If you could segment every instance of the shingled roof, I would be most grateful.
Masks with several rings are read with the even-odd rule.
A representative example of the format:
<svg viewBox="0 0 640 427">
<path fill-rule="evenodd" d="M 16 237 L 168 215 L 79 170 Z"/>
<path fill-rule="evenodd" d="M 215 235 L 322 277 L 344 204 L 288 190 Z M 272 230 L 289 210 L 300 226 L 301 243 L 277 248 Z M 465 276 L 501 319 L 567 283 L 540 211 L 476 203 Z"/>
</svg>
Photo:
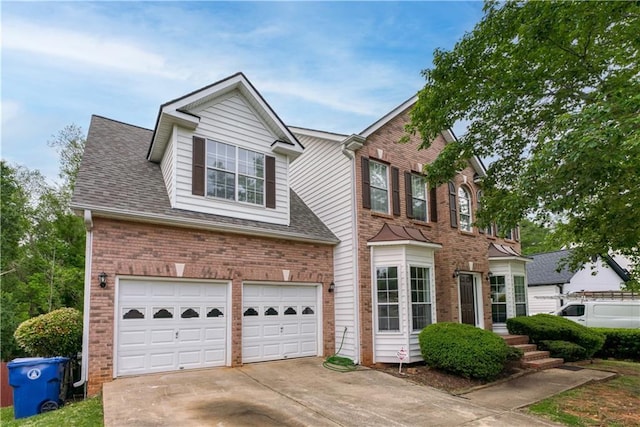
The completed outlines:
<svg viewBox="0 0 640 427">
<path fill-rule="evenodd" d="M 93 115 L 91 121 L 83 158 L 76 183 L 71 205 L 75 211 L 90 210 L 96 215 L 206 229 L 210 229 L 243 234 L 256 234 L 278 238 L 335 244 L 340 241 L 291 189 L 290 196 L 290 226 L 281 225 L 171 208 L 169 200 L 159 164 L 148 161 L 145 157 L 154 131 Z"/>
<path fill-rule="evenodd" d="M 562 259 L 567 258 L 570 254 L 570 250 L 561 250 L 559 251 L 536 254 L 529 256 L 534 260 L 527 265 L 527 280 L 529 286 L 563 284 L 568 283 L 575 273 L 571 271 L 565 265 L 559 272 L 557 269 Z"/>
</svg>

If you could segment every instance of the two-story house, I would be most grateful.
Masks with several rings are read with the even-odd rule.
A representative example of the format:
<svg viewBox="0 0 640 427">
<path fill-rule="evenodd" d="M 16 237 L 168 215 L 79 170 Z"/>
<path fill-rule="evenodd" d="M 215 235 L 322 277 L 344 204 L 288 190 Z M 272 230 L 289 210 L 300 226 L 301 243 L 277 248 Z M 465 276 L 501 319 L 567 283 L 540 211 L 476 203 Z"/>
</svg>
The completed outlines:
<svg viewBox="0 0 640 427">
<path fill-rule="evenodd" d="M 90 395 L 99 392 L 103 383 L 122 376 L 311 356 L 326 356 L 338 351 L 362 364 L 397 361 L 396 354 L 404 346 L 411 362 L 421 360 L 416 336 L 423 327 L 434 322 L 453 321 L 502 332 L 506 318 L 526 313 L 526 259 L 520 255 L 517 232 L 500 239 L 493 228 L 480 231 L 473 223 L 482 192 L 476 181 L 486 172 L 476 157 L 448 184 L 434 188 L 422 177 L 422 170 L 454 136 L 447 130 L 427 150 L 417 151 L 418 140 L 399 145 L 412 98 L 358 134 L 346 135 L 286 126 L 243 74 L 237 74 L 162 105 L 152 131 L 98 116 L 93 116 L 72 202 L 73 209 L 84 218 L 87 231 L 82 372 Z"/>
<path fill-rule="evenodd" d="M 487 173 L 481 161 L 476 157 L 448 184 L 431 187 L 422 174 L 424 165 L 430 163 L 455 135 L 446 129 L 427 150 L 418 150 L 420 140 L 413 136 L 409 143 L 400 144 L 414 96 L 358 134 L 345 135 L 300 128 L 291 129 L 305 147 L 305 153 L 292 163 L 291 178 L 293 188 L 341 241 L 334 249 L 335 313 L 335 336 L 337 344 L 344 342 L 341 353 L 365 365 L 380 362 L 397 363 L 397 352 L 403 347 L 408 353 L 408 362 L 422 360 L 418 343 L 418 333 L 429 324 L 443 321 L 464 323 L 506 334 L 506 318 L 526 314 L 526 264 L 529 260 L 521 255 L 517 230 L 511 231 L 503 238 L 497 236 L 495 227 L 479 230 L 474 224 L 476 210 L 482 199 L 482 191 L 477 181 Z"/>
<path fill-rule="evenodd" d="M 82 381 L 88 381 L 88 394 L 100 392 L 101 384 L 120 376 L 194 368 L 237 365 L 248 362 L 330 354 L 334 353 L 333 301 L 333 247 L 339 240 L 290 188 L 289 165 L 305 149 L 243 74 L 238 74 L 162 105 L 153 131 L 96 116 L 92 118 L 72 203 L 73 209 L 84 218 L 87 230 Z"/>
</svg>

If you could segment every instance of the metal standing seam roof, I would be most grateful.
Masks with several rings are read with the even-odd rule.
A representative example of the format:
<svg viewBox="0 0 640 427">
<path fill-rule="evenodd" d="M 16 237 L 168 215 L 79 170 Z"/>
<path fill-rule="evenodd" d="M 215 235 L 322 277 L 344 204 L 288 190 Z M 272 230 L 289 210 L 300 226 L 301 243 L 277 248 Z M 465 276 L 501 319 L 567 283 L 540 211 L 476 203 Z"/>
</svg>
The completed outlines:
<svg viewBox="0 0 640 427">
<path fill-rule="evenodd" d="M 411 227 L 394 225 L 385 223 L 375 236 L 368 240 L 369 243 L 389 242 L 400 241 L 411 241 L 430 244 L 436 246 L 442 246 L 439 244 L 434 242 L 419 229 Z"/>
<path fill-rule="evenodd" d="M 216 229 L 236 233 L 256 235 L 257 234 L 291 240 L 311 241 L 335 245 L 340 241 L 319 218 L 309 209 L 295 192 L 290 191 L 290 225 L 281 225 L 172 208 L 159 164 L 148 161 L 145 157 L 154 131 L 94 115 L 91 121 L 84 153 L 77 179 L 71 204 L 74 210 L 89 209 L 99 214 L 134 218 L 140 222 L 147 218 L 156 222 L 170 224 L 190 224 L 193 228 Z"/>
<path fill-rule="evenodd" d="M 568 257 L 572 251 L 568 250 L 561 250 L 559 251 L 530 255 L 533 261 L 527 265 L 527 277 L 529 286 L 563 284 L 569 282 L 576 272 L 570 271 L 566 265 L 559 272 L 557 270 L 561 260 Z"/>
</svg>

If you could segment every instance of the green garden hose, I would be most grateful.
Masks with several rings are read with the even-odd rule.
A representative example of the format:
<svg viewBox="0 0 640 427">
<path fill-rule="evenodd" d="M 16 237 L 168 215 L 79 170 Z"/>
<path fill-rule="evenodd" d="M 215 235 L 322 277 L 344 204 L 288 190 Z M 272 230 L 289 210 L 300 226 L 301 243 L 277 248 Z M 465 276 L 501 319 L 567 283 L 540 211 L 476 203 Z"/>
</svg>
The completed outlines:
<svg viewBox="0 0 640 427">
<path fill-rule="evenodd" d="M 346 357 L 338 356 L 342 348 L 347 330 L 347 326 L 344 329 L 342 338 L 340 346 L 338 350 L 334 355 L 330 356 L 323 362 L 323 366 L 328 369 L 339 372 L 350 372 L 356 370 L 357 368 L 352 359 Z"/>
</svg>

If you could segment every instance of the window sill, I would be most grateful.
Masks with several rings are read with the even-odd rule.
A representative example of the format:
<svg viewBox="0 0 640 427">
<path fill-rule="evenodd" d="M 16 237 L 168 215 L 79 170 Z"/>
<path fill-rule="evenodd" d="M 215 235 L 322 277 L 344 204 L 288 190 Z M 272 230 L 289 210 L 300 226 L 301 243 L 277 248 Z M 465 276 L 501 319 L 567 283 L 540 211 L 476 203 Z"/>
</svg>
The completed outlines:
<svg viewBox="0 0 640 427">
<path fill-rule="evenodd" d="M 467 231 L 459 230 L 459 234 L 462 235 L 472 237 L 476 237 L 476 233 L 475 233 L 472 231 Z"/>
<path fill-rule="evenodd" d="M 430 222 L 412 219 L 410 221 L 412 224 L 430 228 L 432 228 L 434 223 Z"/>
<path fill-rule="evenodd" d="M 371 210 L 370 212 L 371 216 L 376 217 L 378 217 L 388 219 L 394 219 L 394 216 L 387 213 L 384 213 Z"/>
</svg>

